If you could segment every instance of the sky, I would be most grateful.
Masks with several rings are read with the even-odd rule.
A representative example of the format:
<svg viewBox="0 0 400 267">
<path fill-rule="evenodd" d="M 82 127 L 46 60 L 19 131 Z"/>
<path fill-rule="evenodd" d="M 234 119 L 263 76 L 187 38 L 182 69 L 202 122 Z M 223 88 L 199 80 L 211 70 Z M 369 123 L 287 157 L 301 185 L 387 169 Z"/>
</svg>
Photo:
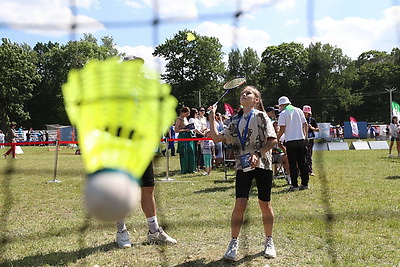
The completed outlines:
<svg viewBox="0 0 400 267">
<path fill-rule="evenodd" d="M 147 65 L 160 68 L 166 63 L 161 59 L 155 59 L 151 54 L 156 46 L 174 37 L 177 32 L 185 29 L 194 31 L 201 35 L 217 37 L 223 46 L 225 57 L 233 47 L 237 47 L 242 51 L 248 47 L 255 49 L 260 57 L 266 47 L 287 42 L 297 42 L 307 46 L 312 42 L 328 43 L 342 49 L 344 54 L 354 59 L 364 52 L 374 50 L 390 52 L 394 47 L 400 47 L 400 0 L 241 0 L 146 0 L 0 0 L 0 32 L 2 38 L 7 38 L 16 43 L 26 43 L 32 46 L 39 42 L 57 42 L 63 44 L 70 40 L 79 40 L 83 33 L 91 33 L 99 39 L 103 36 L 113 37 L 119 51 L 144 58 Z M 238 19 L 234 19 L 238 9 L 242 12 Z M 71 26 L 74 22 L 78 25 L 72 33 Z M 158 22 L 157 27 L 153 27 L 155 17 Z"/>
</svg>

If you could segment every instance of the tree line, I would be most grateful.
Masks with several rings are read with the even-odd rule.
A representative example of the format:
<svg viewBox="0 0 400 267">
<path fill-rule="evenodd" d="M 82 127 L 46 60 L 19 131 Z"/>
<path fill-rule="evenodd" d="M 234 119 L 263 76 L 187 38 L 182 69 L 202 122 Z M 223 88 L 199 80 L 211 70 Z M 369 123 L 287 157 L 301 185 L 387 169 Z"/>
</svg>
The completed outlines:
<svg viewBox="0 0 400 267">
<path fill-rule="evenodd" d="M 173 94 L 179 101 L 178 109 L 182 106 L 196 107 L 201 106 L 207 107 L 215 102 L 223 92 L 222 85 L 233 77 L 244 76 L 247 80 L 247 84 L 256 86 L 261 92 L 265 106 L 277 104 L 277 99 L 283 95 L 288 96 L 294 105 L 301 107 L 306 104 L 312 106 L 314 116 L 321 122 L 343 123 L 351 115 L 360 121 L 388 123 L 389 119 L 389 89 L 398 88 L 393 94 L 393 100 L 400 102 L 398 98 L 400 89 L 400 48 L 393 48 L 390 53 L 375 50 L 364 52 L 355 60 L 343 54 L 341 49 L 330 44 L 312 43 L 308 47 L 294 42 L 271 46 L 267 46 L 260 56 L 251 46 L 241 51 L 237 47 L 230 50 L 225 63 L 221 44 L 218 38 L 198 35 L 195 31 L 181 30 L 154 49 L 153 56 L 161 57 L 166 60 L 165 72 L 161 76 L 163 80 L 171 85 Z M 27 128 L 44 129 L 46 124 L 70 124 L 65 111 L 61 89 L 62 84 L 66 82 L 68 73 L 73 68 L 81 68 L 91 59 L 103 60 L 110 57 L 124 57 L 117 50 L 113 38 L 105 35 L 99 42 L 92 34 L 85 34 L 82 39 L 61 44 L 52 42 L 38 43 L 32 48 L 26 44 L 14 43 L 4 37 L 0 46 L 0 118 L 1 128 L 5 130 L 8 123 L 13 120 Z M 239 106 L 239 90 L 233 90 L 222 100 L 235 108 Z M 189 33 L 196 38 L 187 38 Z M 224 112 L 221 104 L 220 111 Z"/>
</svg>

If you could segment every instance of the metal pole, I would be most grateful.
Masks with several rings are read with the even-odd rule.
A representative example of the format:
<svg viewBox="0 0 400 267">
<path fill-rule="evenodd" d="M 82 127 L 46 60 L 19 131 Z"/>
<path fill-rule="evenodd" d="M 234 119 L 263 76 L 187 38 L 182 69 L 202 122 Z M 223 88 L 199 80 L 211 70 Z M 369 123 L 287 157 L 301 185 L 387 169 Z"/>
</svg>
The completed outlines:
<svg viewBox="0 0 400 267">
<path fill-rule="evenodd" d="M 57 138 L 55 145 L 56 146 L 55 151 L 55 158 L 54 175 L 53 180 L 47 182 L 52 183 L 60 183 L 61 181 L 56 179 L 57 172 L 58 158 L 59 142 L 59 141 Z"/>
<path fill-rule="evenodd" d="M 392 92 L 396 91 L 396 89 L 394 88 L 390 88 L 392 89 L 384 89 L 389 92 L 390 100 L 390 115 L 389 120 L 390 122 L 393 115 L 392 100 Z"/>
<path fill-rule="evenodd" d="M 166 151 L 166 178 L 162 179 L 164 181 L 172 181 L 175 179 L 169 178 L 169 151 L 168 153 L 169 147 L 169 140 L 167 136 L 166 138 L 166 149 L 165 147 Z"/>
<path fill-rule="evenodd" d="M 201 98 L 201 89 L 199 89 L 199 106 L 197 107 L 202 107 Z"/>
</svg>

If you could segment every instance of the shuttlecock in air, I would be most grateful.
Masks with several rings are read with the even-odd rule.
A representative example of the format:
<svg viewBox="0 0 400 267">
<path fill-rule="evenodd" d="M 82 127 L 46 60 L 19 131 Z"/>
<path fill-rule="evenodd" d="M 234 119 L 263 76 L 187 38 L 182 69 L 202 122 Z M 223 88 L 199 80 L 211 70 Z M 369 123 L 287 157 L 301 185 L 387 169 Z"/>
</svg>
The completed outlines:
<svg viewBox="0 0 400 267">
<path fill-rule="evenodd" d="M 186 37 L 187 41 L 191 42 L 192 41 L 196 39 L 196 38 L 193 33 L 189 32 L 188 32 Z"/>
</svg>

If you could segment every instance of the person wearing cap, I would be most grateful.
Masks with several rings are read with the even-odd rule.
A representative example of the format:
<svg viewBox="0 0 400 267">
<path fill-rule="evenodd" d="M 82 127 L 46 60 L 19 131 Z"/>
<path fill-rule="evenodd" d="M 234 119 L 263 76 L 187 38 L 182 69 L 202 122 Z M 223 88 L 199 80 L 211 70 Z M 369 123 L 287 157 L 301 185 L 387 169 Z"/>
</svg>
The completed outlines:
<svg viewBox="0 0 400 267">
<path fill-rule="evenodd" d="M 316 119 L 312 117 L 312 115 L 311 106 L 307 105 L 303 105 L 303 112 L 307 121 L 308 127 L 308 132 L 307 147 L 306 145 L 307 150 L 306 157 L 306 163 L 308 170 L 310 176 L 315 176 L 314 172 L 313 174 L 312 161 L 313 148 L 314 144 L 315 132 L 319 132 L 318 124 L 317 123 Z"/>
<path fill-rule="evenodd" d="M 305 156 L 306 152 L 306 142 L 308 127 L 306 119 L 302 110 L 292 105 L 288 97 L 283 96 L 278 99 L 279 107 L 281 111 L 278 121 L 278 125 L 280 128 L 277 137 L 278 141 L 284 133 L 285 135 L 285 142 L 284 144 L 287 150 L 287 154 L 289 162 L 291 185 L 288 189 L 291 191 L 295 191 L 308 189 L 309 175 L 306 164 Z M 301 186 L 298 185 L 298 172 L 300 169 L 301 182 Z"/>
</svg>

